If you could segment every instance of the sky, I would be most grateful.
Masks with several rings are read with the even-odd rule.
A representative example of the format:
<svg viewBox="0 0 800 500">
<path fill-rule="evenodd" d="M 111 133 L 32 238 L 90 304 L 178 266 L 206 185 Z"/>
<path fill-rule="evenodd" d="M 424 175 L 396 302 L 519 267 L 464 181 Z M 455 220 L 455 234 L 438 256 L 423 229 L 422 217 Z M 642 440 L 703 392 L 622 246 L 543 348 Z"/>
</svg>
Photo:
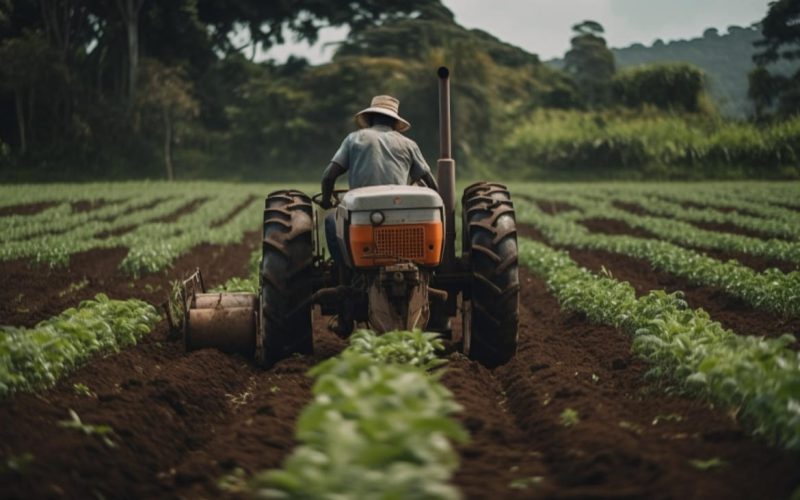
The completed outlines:
<svg viewBox="0 0 800 500">
<path fill-rule="evenodd" d="M 637 42 L 649 45 L 658 38 L 666 41 L 699 37 L 706 28 L 715 27 L 723 34 L 729 25 L 746 26 L 763 18 L 766 13 L 769 0 L 443 0 L 444 4 L 453 11 L 457 22 L 468 28 L 478 28 L 488 32 L 507 42 L 539 55 L 542 60 L 562 57 L 568 48 L 572 25 L 587 19 L 598 21 L 605 27 L 607 40 L 610 47 L 624 47 Z M 265 55 L 282 62 L 290 54 L 302 55 L 314 64 L 330 61 L 333 48 L 324 44 L 338 41 L 346 37 L 347 30 L 343 28 L 325 28 L 320 35 L 320 40 L 313 48 L 304 43 L 290 43 L 272 49 Z"/>
</svg>

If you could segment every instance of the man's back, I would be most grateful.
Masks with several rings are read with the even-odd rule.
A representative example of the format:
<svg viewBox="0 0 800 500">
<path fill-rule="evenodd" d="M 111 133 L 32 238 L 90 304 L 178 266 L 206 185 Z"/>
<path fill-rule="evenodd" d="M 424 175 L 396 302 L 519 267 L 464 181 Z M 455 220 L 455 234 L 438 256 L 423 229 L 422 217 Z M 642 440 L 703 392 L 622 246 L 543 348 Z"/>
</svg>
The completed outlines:
<svg viewBox="0 0 800 500">
<path fill-rule="evenodd" d="M 345 139 L 331 161 L 347 169 L 350 188 L 392 184 L 408 185 L 411 180 L 418 179 L 430 171 L 416 143 L 386 125 L 375 125 L 351 133 Z"/>
</svg>

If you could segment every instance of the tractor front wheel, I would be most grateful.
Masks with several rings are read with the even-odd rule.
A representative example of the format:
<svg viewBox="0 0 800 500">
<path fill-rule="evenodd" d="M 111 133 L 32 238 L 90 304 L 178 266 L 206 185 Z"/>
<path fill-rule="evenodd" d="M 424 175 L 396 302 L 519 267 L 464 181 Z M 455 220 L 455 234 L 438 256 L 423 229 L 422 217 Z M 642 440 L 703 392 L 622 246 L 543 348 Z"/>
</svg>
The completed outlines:
<svg viewBox="0 0 800 500">
<path fill-rule="evenodd" d="M 496 183 L 480 182 L 467 187 L 462 198 L 464 245 L 463 251 L 467 254 L 471 275 L 468 302 L 465 306 L 464 337 L 464 347 L 466 355 L 492 368 L 510 360 L 516 352 L 518 337 L 519 282 L 518 269 L 518 252 L 515 215 L 509 192 L 505 186 Z"/>
<path fill-rule="evenodd" d="M 300 191 L 292 190 L 283 190 L 269 194 L 265 201 L 262 254 L 260 273 L 261 294 L 260 299 L 260 324 L 256 348 L 256 358 L 261 366 L 270 366 L 294 353 L 309 354 L 313 351 L 312 329 L 313 257 L 313 210 L 310 198 Z"/>
</svg>

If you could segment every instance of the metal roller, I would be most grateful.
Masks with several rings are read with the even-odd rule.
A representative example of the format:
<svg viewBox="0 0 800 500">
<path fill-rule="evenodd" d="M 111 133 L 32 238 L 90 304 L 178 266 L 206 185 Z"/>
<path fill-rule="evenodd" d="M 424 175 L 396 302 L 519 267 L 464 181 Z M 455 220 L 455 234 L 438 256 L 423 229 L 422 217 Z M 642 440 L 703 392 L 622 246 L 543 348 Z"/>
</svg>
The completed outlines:
<svg viewBox="0 0 800 500">
<path fill-rule="evenodd" d="M 251 358 L 255 351 L 257 324 L 257 296 L 253 294 L 197 294 L 195 305 L 208 305 L 209 307 L 192 307 L 187 311 L 184 327 L 184 343 L 187 351 L 208 348 L 214 348 L 231 353 L 238 353 Z"/>
<path fill-rule="evenodd" d="M 196 293 L 191 309 L 209 309 L 235 307 L 254 307 L 255 295 L 251 293 Z"/>
</svg>

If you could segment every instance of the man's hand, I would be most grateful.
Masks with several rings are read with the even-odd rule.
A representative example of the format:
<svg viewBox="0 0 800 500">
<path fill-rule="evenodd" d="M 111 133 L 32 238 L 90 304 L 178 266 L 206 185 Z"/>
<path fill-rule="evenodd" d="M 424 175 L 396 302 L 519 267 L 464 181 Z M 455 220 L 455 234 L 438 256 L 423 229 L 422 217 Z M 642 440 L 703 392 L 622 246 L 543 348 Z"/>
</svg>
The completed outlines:
<svg viewBox="0 0 800 500">
<path fill-rule="evenodd" d="M 320 205 L 323 209 L 327 210 L 333 207 L 332 199 L 336 178 L 343 174 L 347 170 L 340 165 L 332 161 L 325 170 L 322 181 L 321 186 L 322 195 Z"/>
</svg>

